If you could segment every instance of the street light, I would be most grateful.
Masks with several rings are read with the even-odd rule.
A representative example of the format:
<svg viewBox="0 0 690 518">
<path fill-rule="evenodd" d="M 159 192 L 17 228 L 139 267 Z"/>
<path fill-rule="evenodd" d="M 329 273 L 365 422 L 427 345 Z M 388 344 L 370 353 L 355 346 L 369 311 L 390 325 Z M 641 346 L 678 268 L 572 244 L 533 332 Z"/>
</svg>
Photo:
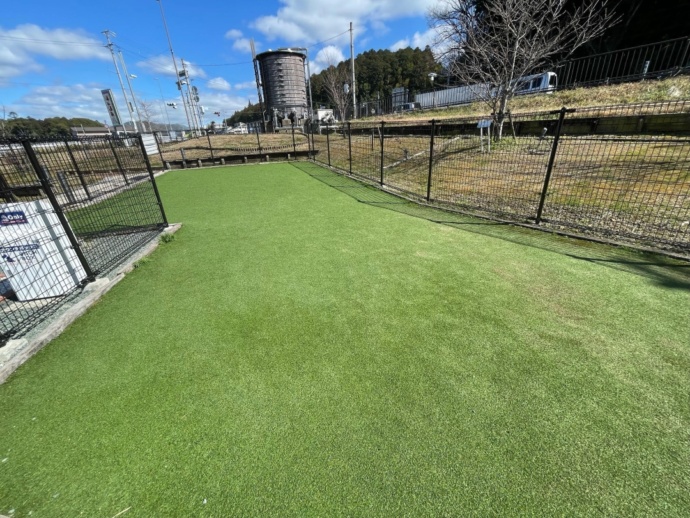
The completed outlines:
<svg viewBox="0 0 690 518">
<path fill-rule="evenodd" d="M 428 76 L 432 84 L 432 88 L 433 94 L 432 93 L 433 99 L 433 108 L 436 108 L 436 98 L 435 93 L 434 80 L 438 75 L 437 73 L 432 72 L 428 74 Z"/>
</svg>

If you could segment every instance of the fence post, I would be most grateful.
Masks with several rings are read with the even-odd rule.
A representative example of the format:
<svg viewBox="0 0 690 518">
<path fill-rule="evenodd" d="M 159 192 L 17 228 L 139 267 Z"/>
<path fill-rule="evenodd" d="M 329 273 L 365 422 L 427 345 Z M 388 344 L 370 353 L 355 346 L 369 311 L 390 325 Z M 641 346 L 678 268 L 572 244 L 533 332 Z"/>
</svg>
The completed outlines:
<svg viewBox="0 0 690 518">
<path fill-rule="evenodd" d="M 293 149 L 295 160 L 296 158 L 296 152 L 295 133 L 295 126 L 294 121 L 292 121 L 291 127 L 292 137 Z"/>
<path fill-rule="evenodd" d="M 67 150 L 76 172 L 79 178 L 81 184 L 89 200 L 93 198 L 92 197 L 87 184 L 75 158 L 67 140 L 64 141 Z"/>
<path fill-rule="evenodd" d="M 257 129 L 256 133 L 258 146 L 259 151 L 259 155 L 263 154 L 262 153 L 262 149 L 260 139 L 260 131 Z"/>
<path fill-rule="evenodd" d="M 210 135 L 207 131 L 207 134 L 206 134 L 209 145 L 209 146 L 211 158 L 213 161 L 215 157 L 214 156 Z"/>
<path fill-rule="evenodd" d="M 431 121 L 432 125 L 431 130 L 430 146 L 429 157 L 429 162 L 428 175 L 427 188 L 426 199 L 428 203 L 430 200 L 432 181 L 433 160 L 434 156 L 434 143 L 436 123 L 435 119 Z"/>
<path fill-rule="evenodd" d="M 305 123 L 305 126 L 304 126 L 307 139 L 308 147 L 308 160 L 312 160 L 312 147 L 311 134 L 312 136 L 311 126 L 309 123 Z"/>
<path fill-rule="evenodd" d="M 384 140 L 385 132 L 384 134 L 385 125 L 385 121 L 381 121 L 380 134 L 380 185 L 383 186 L 384 184 Z"/>
<path fill-rule="evenodd" d="M 577 111 L 574 109 L 567 109 L 564 107 L 557 112 L 551 112 L 554 113 L 559 113 L 559 118 L 557 124 L 556 129 L 546 173 L 535 220 L 536 225 L 540 223 L 544 206 L 555 159 L 563 123 L 566 113 L 571 113 Z"/>
<path fill-rule="evenodd" d="M 90 282 L 94 281 L 96 277 L 91 268 L 82 251 L 78 241 L 72 230 L 71 226 L 65 216 L 55 195 L 49 178 L 45 170 L 41 165 L 29 141 L 24 140 L 22 143 L 30 162 L 38 177 L 42 187 L 59 221 L 87 276 L 86 281 Z"/>
<path fill-rule="evenodd" d="M 162 201 L 158 190 L 153 171 L 150 161 L 148 157 L 142 135 L 139 135 L 138 139 L 143 156 L 146 166 L 148 172 L 161 214 L 164 223 L 166 227 L 169 225 L 164 209 Z"/>
<path fill-rule="evenodd" d="M 126 185 L 129 185 L 129 181 L 126 175 L 125 171 L 117 154 L 112 139 L 108 139 L 113 155 L 115 159 L 120 172 L 122 175 L 125 181 Z"/>
<path fill-rule="evenodd" d="M 329 127 L 328 124 L 326 129 L 327 143 L 327 152 L 328 162 L 328 166 L 331 167 L 331 163 L 330 144 L 330 134 Z"/>
<path fill-rule="evenodd" d="M 352 156 L 351 135 L 351 122 L 349 121 L 347 123 L 348 135 L 348 139 L 349 161 L 349 173 L 352 174 Z"/>
</svg>

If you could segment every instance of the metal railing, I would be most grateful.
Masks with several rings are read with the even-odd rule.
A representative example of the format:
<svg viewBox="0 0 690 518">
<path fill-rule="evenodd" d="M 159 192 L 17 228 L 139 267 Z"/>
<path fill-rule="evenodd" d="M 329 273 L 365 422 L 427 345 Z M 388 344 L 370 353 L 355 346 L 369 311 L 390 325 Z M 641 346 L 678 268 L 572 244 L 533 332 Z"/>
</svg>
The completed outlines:
<svg viewBox="0 0 690 518">
<path fill-rule="evenodd" d="M 565 89 L 577 87 L 638 81 L 648 79 L 658 79 L 671 76 L 690 71 L 690 36 L 661 42 L 608 52 L 567 61 L 554 68 L 558 78 L 558 89 Z"/>
<path fill-rule="evenodd" d="M 690 102 L 672 102 L 576 109 L 515 115 L 506 120 L 501 141 L 481 137 L 477 119 L 463 119 L 410 122 L 346 123 L 339 130 L 312 134 L 314 148 L 320 151 L 314 159 L 335 169 L 420 202 L 498 220 L 503 220 L 608 242 L 690 256 Z"/>
<path fill-rule="evenodd" d="M 554 66 L 552 70 L 557 76 L 557 90 L 666 78 L 681 74 L 690 73 L 690 36 L 568 60 Z M 444 87 L 440 85 L 436 89 L 410 94 L 404 99 L 405 103 L 422 99 L 429 102 L 422 102 L 423 108 L 456 106 L 476 101 L 480 93 L 489 87 L 484 85 Z M 370 117 L 394 113 L 402 106 L 403 101 L 393 102 L 392 96 L 380 99 L 365 101 L 358 104 L 358 117 Z M 427 101 L 433 97 L 433 102 Z"/>
<path fill-rule="evenodd" d="M 116 139 L 106 138 L 87 138 L 78 140 L 22 141 L 0 141 L 0 289 L 0 342 L 12 335 L 20 334 L 45 317 L 63 301 L 97 276 L 109 270 L 157 235 L 167 222 L 143 140 L 139 138 Z"/>
</svg>

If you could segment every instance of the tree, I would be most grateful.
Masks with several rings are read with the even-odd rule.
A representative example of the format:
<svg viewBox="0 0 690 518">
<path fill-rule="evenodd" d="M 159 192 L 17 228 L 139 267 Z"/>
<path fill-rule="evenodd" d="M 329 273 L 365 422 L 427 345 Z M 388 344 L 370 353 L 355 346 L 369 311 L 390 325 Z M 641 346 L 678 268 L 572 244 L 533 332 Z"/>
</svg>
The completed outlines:
<svg viewBox="0 0 690 518">
<path fill-rule="evenodd" d="M 349 84 L 349 67 L 344 61 L 339 63 L 335 54 L 331 52 L 325 55 L 325 59 L 328 66 L 322 73 L 323 81 L 322 87 L 330 102 L 334 105 L 343 121 L 346 119 L 348 109 L 351 104 L 351 97 L 344 87 L 345 84 Z"/>
<path fill-rule="evenodd" d="M 152 132 L 151 120 L 153 115 L 156 110 L 156 102 L 146 100 L 139 98 L 138 101 L 139 112 L 143 120 L 142 124 L 143 126 L 144 121 L 148 127 L 148 132 Z M 142 131 L 146 131 L 146 127 L 144 127 Z"/>
<path fill-rule="evenodd" d="M 494 113 L 496 137 L 500 139 L 504 120 L 511 100 L 522 85 L 520 78 L 548 69 L 556 58 L 563 59 L 591 40 L 598 37 L 616 21 L 614 13 L 607 10 L 607 0 L 582 0 L 576 5 L 568 5 L 565 0 L 444 0 L 429 12 L 429 22 L 439 32 L 439 43 L 445 44 L 452 73 L 467 85 L 476 85 L 476 95 L 484 101 Z"/>
</svg>

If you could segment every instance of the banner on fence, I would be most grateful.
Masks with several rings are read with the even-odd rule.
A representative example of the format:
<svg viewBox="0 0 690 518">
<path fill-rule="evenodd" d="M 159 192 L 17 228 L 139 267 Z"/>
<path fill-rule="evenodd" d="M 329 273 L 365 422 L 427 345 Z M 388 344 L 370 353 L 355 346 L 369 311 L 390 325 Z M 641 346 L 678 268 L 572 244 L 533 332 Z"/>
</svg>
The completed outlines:
<svg viewBox="0 0 690 518">
<path fill-rule="evenodd" d="M 86 278 L 86 274 L 61 225 L 48 200 L 38 200 L 30 202 L 0 204 L 0 265 L 19 301 L 25 301 L 60 296 L 70 292 Z"/>
</svg>

